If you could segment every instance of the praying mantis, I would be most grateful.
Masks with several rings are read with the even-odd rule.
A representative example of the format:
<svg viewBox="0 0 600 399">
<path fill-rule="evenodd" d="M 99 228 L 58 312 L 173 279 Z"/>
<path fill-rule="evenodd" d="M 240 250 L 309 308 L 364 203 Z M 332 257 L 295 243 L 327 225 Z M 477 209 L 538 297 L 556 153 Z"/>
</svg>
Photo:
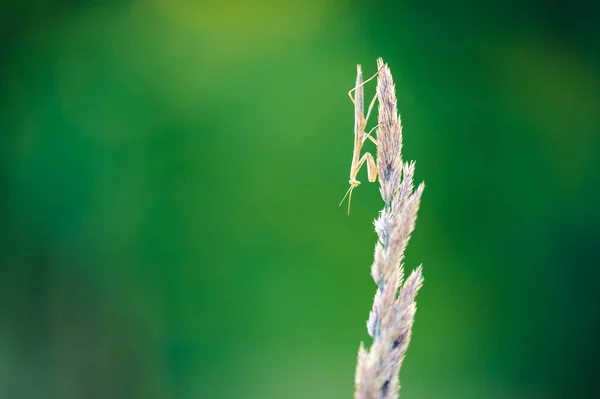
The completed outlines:
<svg viewBox="0 0 600 399">
<path fill-rule="evenodd" d="M 374 158 L 371 153 L 367 152 L 361 157 L 360 154 L 364 143 L 368 138 L 377 146 L 377 140 L 370 135 L 377 127 L 377 125 L 367 133 L 365 133 L 366 125 L 378 95 L 374 96 L 369 106 L 366 117 L 364 115 L 364 90 L 363 86 L 377 76 L 378 72 L 370 78 L 363 82 L 361 66 L 357 64 L 357 75 L 355 87 L 347 92 L 355 107 L 354 144 L 350 173 L 349 188 L 339 205 L 343 203 L 346 197 L 348 197 L 348 214 L 350 214 L 350 209 L 352 193 L 353 189 L 359 186 L 361 182 L 357 180 L 357 175 L 360 169 L 365 162 L 367 163 L 368 179 L 371 182 L 375 182 L 377 178 L 377 168 Z M 355 97 L 351 96 L 353 91 L 355 92 Z"/>
</svg>

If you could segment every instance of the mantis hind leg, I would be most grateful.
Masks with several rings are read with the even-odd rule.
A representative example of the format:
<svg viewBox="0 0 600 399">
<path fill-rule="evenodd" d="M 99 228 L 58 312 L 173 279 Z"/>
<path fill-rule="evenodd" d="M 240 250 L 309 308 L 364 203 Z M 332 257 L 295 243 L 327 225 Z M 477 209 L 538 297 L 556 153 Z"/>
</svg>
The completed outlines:
<svg viewBox="0 0 600 399">
<path fill-rule="evenodd" d="M 377 93 L 376 93 L 373 98 L 369 106 L 367 114 L 365 118 L 365 125 L 369 118 L 372 110 L 374 106 L 375 102 L 377 98 Z"/>
<path fill-rule="evenodd" d="M 358 68 L 358 74 L 357 79 L 356 86 L 348 92 L 348 94 L 352 102 L 364 117 L 364 93 L 363 86 L 369 82 L 373 79 L 378 75 L 379 71 L 371 77 L 365 81 L 362 81 L 362 72 L 359 65 Z M 375 95 L 370 103 L 365 121 L 368 120 L 370 114 L 374 105 L 377 95 Z M 352 95 L 353 90 L 356 92 L 356 100 Z"/>
<path fill-rule="evenodd" d="M 355 87 L 348 92 L 350 98 L 355 107 L 359 108 L 361 113 L 364 115 L 364 95 L 362 91 L 364 85 L 372 80 L 378 75 L 381 68 L 375 74 L 365 81 L 362 81 L 362 71 L 359 64 L 357 69 L 358 69 L 357 83 Z M 369 106 L 365 120 L 365 125 L 368 120 L 376 99 L 378 98 L 376 93 Z M 359 104 L 357 106 L 357 103 L 352 95 L 353 90 L 357 92 L 358 100 Z"/>
<path fill-rule="evenodd" d="M 367 133 L 365 133 L 365 135 L 363 139 L 363 142 L 366 141 L 367 138 L 371 140 L 375 145 L 378 145 L 378 143 L 376 139 L 371 136 L 371 133 L 376 129 L 379 127 L 379 123 L 378 125 L 374 127 Z"/>
<path fill-rule="evenodd" d="M 355 109 L 359 110 L 358 114 L 358 118 L 361 120 L 360 125 L 366 127 L 369 118 L 375 103 L 377 99 L 377 94 L 374 95 L 370 103 L 367 113 L 366 118 L 363 113 L 365 109 L 360 109 L 351 94 L 352 91 L 357 89 L 357 88 L 353 89 L 348 93 L 355 107 Z M 373 128 L 367 133 L 363 132 L 365 135 L 363 141 L 367 139 L 367 138 L 374 142 L 377 146 L 377 141 L 370 135 L 378 126 L 378 125 Z M 363 94 L 360 93 L 362 99 Z"/>
<path fill-rule="evenodd" d="M 356 105 L 354 98 L 352 96 L 352 92 L 357 90 L 363 86 L 367 83 L 374 79 L 379 73 L 379 71 L 365 81 L 362 82 L 358 84 L 352 89 L 348 92 L 348 94 L 350 97 L 353 103 Z"/>
</svg>

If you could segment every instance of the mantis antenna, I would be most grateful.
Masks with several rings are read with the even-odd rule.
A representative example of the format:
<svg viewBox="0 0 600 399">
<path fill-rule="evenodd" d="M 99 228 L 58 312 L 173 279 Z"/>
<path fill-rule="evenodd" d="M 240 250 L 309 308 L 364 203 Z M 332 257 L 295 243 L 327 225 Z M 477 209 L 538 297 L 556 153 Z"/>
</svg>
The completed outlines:
<svg viewBox="0 0 600 399">
<path fill-rule="evenodd" d="M 341 206 L 347 196 L 349 195 L 348 204 L 348 216 L 350 213 L 350 209 L 352 192 L 355 186 L 351 185 L 342 199 L 339 205 L 337 206 Z"/>
</svg>

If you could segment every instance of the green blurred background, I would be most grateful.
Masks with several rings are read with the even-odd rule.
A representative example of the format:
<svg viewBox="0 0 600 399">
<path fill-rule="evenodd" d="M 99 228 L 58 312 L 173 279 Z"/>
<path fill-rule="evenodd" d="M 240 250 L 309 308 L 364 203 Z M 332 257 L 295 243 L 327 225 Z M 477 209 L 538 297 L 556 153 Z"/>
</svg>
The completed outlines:
<svg viewBox="0 0 600 399">
<path fill-rule="evenodd" d="M 369 76 L 375 72 L 378 55 L 388 62 L 395 77 L 405 136 L 404 159 L 417 161 L 416 179 L 427 184 L 406 262 L 409 270 L 423 262 L 426 281 L 421 293 L 412 343 L 401 374 L 402 398 L 594 398 L 600 352 L 599 281 L 600 45 L 595 7 L 582 2 L 491 1 L 427 2 L 237 1 L 148 0 L 99 2 L 24 0 L 0 5 L 0 134 L 0 398 L 24 398 L 351 398 L 358 342 L 369 342 L 365 325 L 375 288 L 369 274 L 375 240 L 372 223 L 381 204 L 376 185 L 364 184 L 354 192 L 352 216 L 336 206 L 346 190 L 352 147 L 353 108 L 346 92 L 353 86 L 358 62 Z"/>
</svg>

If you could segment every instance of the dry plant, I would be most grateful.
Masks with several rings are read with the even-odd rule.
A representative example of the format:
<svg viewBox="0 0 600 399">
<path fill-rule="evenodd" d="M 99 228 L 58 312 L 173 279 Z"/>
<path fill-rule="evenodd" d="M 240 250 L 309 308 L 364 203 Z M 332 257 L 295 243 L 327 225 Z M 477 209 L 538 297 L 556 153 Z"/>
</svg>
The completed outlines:
<svg viewBox="0 0 600 399">
<path fill-rule="evenodd" d="M 377 161 L 376 166 L 379 177 L 381 195 L 384 202 L 384 206 L 374 224 L 378 236 L 371 273 L 377 287 L 373 305 L 367 324 L 368 332 L 373 339 L 370 349 L 365 349 L 362 342 L 360 346 L 355 379 L 355 399 L 382 399 L 397 398 L 399 390 L 399 371 L 410 341 L 416 306 L 415 297 L 423 282 L 421 265 L 404 280 L 403 260 L 404 252 L 414 227 L 420 200 L 424 187 L 422 182 L 415 191 L 413 183 L 415 162 L 403 162 L 401 153 L 402 147 L 402 129 L 400 117 L 398 113 L 393 79 L 387 64 L 380 58 L 378 64 L 377 97 L 379 104 L 377 134 Z M 359 65 L 355 92 L 363 86 L 361 71 Z M 364 107 L 364 97 L 356 95 L 355 110 L 359 106 Z M 353 159 L 353 167 L 358 158 L 355 152 Z M 364 129 L 360 134 L 364 138 Z"/>
</svg>

